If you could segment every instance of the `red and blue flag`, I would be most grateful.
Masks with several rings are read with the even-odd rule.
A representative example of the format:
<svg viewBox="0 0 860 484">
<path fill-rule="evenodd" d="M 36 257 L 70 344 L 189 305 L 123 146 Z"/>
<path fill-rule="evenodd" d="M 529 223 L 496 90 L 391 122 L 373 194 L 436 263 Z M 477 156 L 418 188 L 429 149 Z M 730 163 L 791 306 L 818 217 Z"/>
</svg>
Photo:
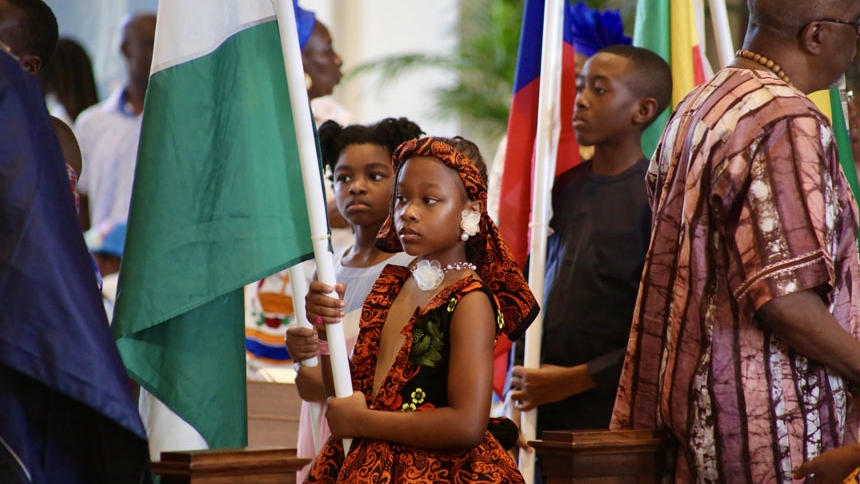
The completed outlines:
<svg viewBox="0 0 860 484">
<path fill-rule="evenodd" d="M 513 93 L 507 132 L 507 141 L 499 200 L 498 225 L 520 267 L 524 267 L 528 254 L 533 182 L 535 147 L 538 119 L 545 0 L 527 0 L 525 4 Z M 571 123 L 576 87 L 576 73 L 573 43 L 572 10 L 565 1 L 559 108 L 560 129 L 555 174 L 560 174 L 579 163 L 579 151 Z M 511 344 L 507 338 L 503 337 L 496 344 L 494 352 L 494 392 L 501 397 L 505 389 Z"/>
<path fill-rule="evenodd" d="M 533 166 L 538 118 L 538 104 L 540 84 L 545 0 L 526 0 L 525 5 L 507 134 L 507 142 L 499 205 L 498 225 L 520 266 L 524 266 L 528 254 L 529 238 L 528 240 L 533 181 Z M 559 108 L 560 129 L 555 174 L 560 174 L 580 163 L 579 152 L 571 122 L 576 91 L 576 73 L 573 42 L 572 11 L 569 4 L 565 1 Z"/>
</svg>

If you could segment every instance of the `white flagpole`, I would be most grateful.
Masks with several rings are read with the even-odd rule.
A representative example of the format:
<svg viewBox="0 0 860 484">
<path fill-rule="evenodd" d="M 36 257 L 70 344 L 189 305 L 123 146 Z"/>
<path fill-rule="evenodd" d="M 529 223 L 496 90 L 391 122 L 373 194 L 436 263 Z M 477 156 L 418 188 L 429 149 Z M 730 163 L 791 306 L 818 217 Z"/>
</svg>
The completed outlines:
<svg viewBox="0 0 860 484">
<path fill-rule="evenodd" d="M 730 64 L 734 58 L 734 52 L 727 12 L 725 0 L 709 0 L 710 9 L 720 63 L 720 67 L 724 67 Z"/>
<path fill-rule="evenodd" d="M 547 0 L 545 4 L 542 43 L 542 55 L 535 151 L 534 185 L 532 190 L 530 257 L 528 280 L 531 289 L 537 301 L 543 301 L 548 226 L 551 198 L 551 191 L 555 170 L 560 123 L 572 120 L 559 120 L 559 105 L 560 95 L 564 0 Z M 525 343 L 524 366 L 528 368 L 538 368 L 540 363 L 542 325 L 542 311 L 526 332 Z M 536 439 L 536 409 L 522 413 L 520 423 L 522 435 L 528 441 Z M 519 456 L 519 468 L 528 484 L 534 483 L 535 455 L 521 450 Z"/>
<path fill-rule="evenodd" d="M 329 232 L 326 217 L 326 206 L 322 188 L 310 109 L 301 62 L 301 51 L 298 38 L 294 8 L 290 0 L 272 0 L 278 23 L 293 116 L 298 142 L 301 168 L 310 223 L 318 280 L 333 287 L 336 283 L 333 259 L 333 255 L 329 248 Z M 349 397 L 353 392 L 343 325 L 339 323 L 326 325 L 326 331 L 330 352 L 330 359 L 336 397 Z M 345 454 L 349 451 L 352 439 L 344 439 L 343 443 Z M 333 291 L 329 296 L 337 298 L 337 294 Z"/>
<path fill-rule="evenodd" d="M 305 272 L 301 264 L 289 268 L 289 273 L 294 310 L 295 324 L 300 327 L 304 327 L 311 328 L 311 324 L 306 320 L 305 296 L 308 291 L 308 286 L 305 277 Z M 320 419 L 322 412 L 322 403 L 318 402 L 307 402 L 311 421 L 311 426 L 315 452 L 319 452 L 322 444 L 320 441 Z M 303 366 L 314 367 L 318 366 L 318 357 L 313 357 L 301 361 Z"/>
</svg>

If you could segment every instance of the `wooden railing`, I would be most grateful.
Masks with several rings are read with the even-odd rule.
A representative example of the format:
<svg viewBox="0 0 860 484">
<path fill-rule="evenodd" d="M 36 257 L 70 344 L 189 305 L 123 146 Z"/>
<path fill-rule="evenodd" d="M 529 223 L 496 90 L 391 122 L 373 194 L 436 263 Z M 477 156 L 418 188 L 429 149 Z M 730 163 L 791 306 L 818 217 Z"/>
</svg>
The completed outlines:
<svg viewBox="0 0 860 484">
<path fill-rule="evenodd" d="M 279 448 L 246 448 L 238 449 L 206 450 L 162 453 L 161 461 L 152 463 L 153 474 L 160 476 L 162 484 L 295 484 L 296 471 L 308 463 L 310 459 L 300 459 L 295 456 L 295 449 Z"/>
<path fill-rule="evenodd" d="M 296 471 L 308 463 L 310 459 L 298 459 L 295 452 L 295 434 L 298 417 L 298 399 L 293 385 L 264 384 L 249 382 L 249 447 L 242 449 L 212 450 L 163 453 L 160 461 L 153 463 L 153 472 L 161 477 L 161 484 L 294 484 Z M 542 433 L 542 440 L 530 442 L 540 460 L 545 484 L 659 484 L 666 472 L 674 452 L 674 441 L 663 431 L 649 430 L 611 431 L 598 430 L 594 431 L 550 431 Z"/>
<path fill-rule="evenodd" d="M 249 447 L 240 449 L 169 452 L 162 453 L 160 462 L 153 462 L 153 473 L 160 476 L 162 484 L 291 484 L 295 482 L 295 473 L 310 460 L 297 458 L 295 449 L 298 426 L 300 401 L 295 385 L 248 381 L 248 403 Z"/>
<path fill-rule="evenodd" d="M 544 431 L 540 440 L 530 442 L 540 460 L 545 484 L 659 484 L 666 473 L 673 454 L 674 442 L 665 432 L 656 430 L 634 430 L 620 431 L 597 430 L 593 431 Z"/>
</svg>

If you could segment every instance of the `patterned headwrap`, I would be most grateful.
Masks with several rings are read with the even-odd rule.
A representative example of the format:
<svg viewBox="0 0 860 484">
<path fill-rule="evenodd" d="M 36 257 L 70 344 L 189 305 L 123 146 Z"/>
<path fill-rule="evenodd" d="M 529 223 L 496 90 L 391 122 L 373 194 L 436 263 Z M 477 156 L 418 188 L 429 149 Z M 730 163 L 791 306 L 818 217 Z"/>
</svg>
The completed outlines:
<svg viewBox="0 0 860 484">
<path fill-rule="evenodd" d="M 502 238 L 497 227 L 487 213 L 487 189 L 477 167 L 465 156 L 447 144 L 432 137 L 406 141 L 398 147 L 393 156 L 393 161 L 398 174 L 406 160 L 414 156 L 429 156 L 437 159 L 458 173 L 465 187 L 470 200 L 482 202 L 482 211 L 480 221 L 480 231 L 466 242 L 471 248 L 472 253 L 477 254 L 472 262 L 477 266 L 476 272 L 480 275 L 484 283 L 492 290 L 499 302 L 504 321 L 502 331 L 512 340 L 519 338 L 538 313 L 539 307 L 522 273 L 518 267 L 510 250 Z M 390 213 L 377 235 L 376 246 L 385 252 L 399 252 L 403 249 L 397 234 L 393 218 Z"/>
</svg>

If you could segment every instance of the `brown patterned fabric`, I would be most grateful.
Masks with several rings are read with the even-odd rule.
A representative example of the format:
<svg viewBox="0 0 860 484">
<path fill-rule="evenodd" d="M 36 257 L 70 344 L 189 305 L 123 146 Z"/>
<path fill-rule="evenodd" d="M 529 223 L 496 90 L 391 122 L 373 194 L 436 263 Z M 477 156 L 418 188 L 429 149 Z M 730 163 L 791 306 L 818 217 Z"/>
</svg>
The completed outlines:
<svg viewBox="0 0 860 484">
<path fill-rule="evenodd" d="M 537 315 L 539 307 L 522 273 L 518 267 L 508 246 L 502 238 L 498 228 L 487 213 L 487 189 L 478 170 L 468 158 L 447 144 L 431 137 L 408 141 L 400 145 L 393 155 L 397 176 L 405 161 L 413 156 L 428 156 L 435 157 L 457 172 L 463 182 L 470 200 L 482 202 L 482 209 L 479 233 L 469 239 L 467 243 L 477 257 L 470 262 L 477 264 L 477 272 L 499 300 L 505 324 L 502 331 L 512 341 L 518 339 Z M 375 245 L 382 250 L 389 252 L 399 252 L 403 250 L 390 214 L 381 228 Z"/>
<path fill-rule="evenodd" d="M 417 310 L 402 331 L 405 339 L 375 399 L 371 398 L 382 331 L 392 303 L 411 274 L 407 267 L 389 265 L 383 270 L 362 308 L 362 324 L 351 363 L 351 370 L 354 390 L 364 393 L 369 409 L 379 411 L 425 411 L 448 406 L 447 384 L 449 376 L 450 324 L 456 306 L 463 297 L 471 292 L 482 291 L 488 295 L 497 314 L 497 319 L 501 319 L 497 300 L 485 285 L 469 276 L 445 287 L 424 307 Z M 489 431 L 485 431 L 483 442 L 471 449 L 441 451 L 364 438 L 354 439 L 349 454 L 344 458 L 341 441 L 331 437 L 321 450 L 310 472 L 307 483 L 322 483 L 519 483 L 524 482 L 516 464 Z"/>
<path fill-rule="evenodd" d="M 664 426 L 679 440 L 674 482 L 723 483 L 793 482 L 791 472 L 803 462 L 837 446 L 854 441 L 859 420 L 848 412 L 848 397 L 843 379 L 830 369 L 797 353 L 756 323 L 754 313 L 769 300 L 807 289 L 819 290 L 835 319 L 852 337 L 859 338 L 857 208 L 839 164 L 831 124 L 806 97 L 768 71 L 727 68 L 686 97 L 670 121 L 652 161 L 647 178 L 652 197 L 653 232 L 644 270 L 611 428 L 648 428 Z"/>
</svg>

